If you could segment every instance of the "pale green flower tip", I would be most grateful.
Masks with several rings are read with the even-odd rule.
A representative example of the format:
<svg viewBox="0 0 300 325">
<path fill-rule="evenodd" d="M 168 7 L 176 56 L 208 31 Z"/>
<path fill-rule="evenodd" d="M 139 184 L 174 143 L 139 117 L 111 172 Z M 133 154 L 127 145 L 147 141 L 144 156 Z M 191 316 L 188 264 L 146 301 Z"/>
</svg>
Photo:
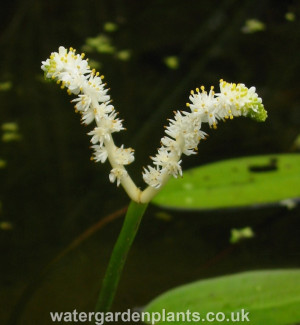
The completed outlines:
<svg viewBox="0 0 300 325">
<path fill-rule="evenodd" d="M 258 122 L 263 122 L 267 119 L 268 115 L 266 109 L 265 111 L 264 106 L 263 104 L 258 102 L 253 102 L 255 103 L 252 103 L 251 107 L 249 107 L 248 113 L 245 115 Z"/>
</svg>

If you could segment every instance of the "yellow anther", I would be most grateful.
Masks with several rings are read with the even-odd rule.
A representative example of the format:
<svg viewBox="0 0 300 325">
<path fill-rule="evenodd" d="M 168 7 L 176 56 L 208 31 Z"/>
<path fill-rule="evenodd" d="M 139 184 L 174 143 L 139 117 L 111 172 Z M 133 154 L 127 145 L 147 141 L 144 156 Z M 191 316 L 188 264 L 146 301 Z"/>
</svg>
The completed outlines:
<svg viewBox="0 0 300 325">
<path fill-rule="evenodd" d="M 230 119 L 232 120 L 233 119 L 233 115 L 230 115 Z"/>
<path fill-rule="evenodd" d="M 228 110 L 228 113 L 231 114 L 233 112 L 230 110 Z"/>
<path fill-rule="evenodd" d="M 85 56 L 85 53 L 82 53 L 81 56 L 82 60 Z"/>
<path fill-rule="evenodd" d="M 81 93 L 83 90 L 83 88 L 81 87 L 79 89 Z"/>
<path fill-rule="evenodd" d="M 196 88 L 196 90 L 199 94 L 199 88 Z"/>
<path fill-rule="evenodd" d="M 205 88 L 203 85 L 199 88 L 201 88 L 202 92 L 204 92 Z"/>
<path fill-rule="evenodd" d="M 57 80 L 57 84 L 60 84 L 61 81 L 59 80 Z"/>
<path fill-rule="evenodd" d="M 72 93 L 70 89 L 68 89 L 67 92 L 70 96 Z"/>
<path fill-rule="evenodd" d="M 186 103 L 186 106 L 189 107 L 190 107 L 190 103 Z"/>
<path fill-rule="evenodd" d="M 223 79 L 220 79 L 220 83 L 223 83 Z"/>
<path fill-rule="evenodd" d="M 213 128 L 216 129 L 217 129 L 217 127 L 216 123 L 213 123 Z"/>
<path fill-rule="evenodd" d="M 213 117 L 213 114 L 209 114 L 210 117 Z"/>
<path fill-rule="evenodd" d="M 190 91 L 191 95 L 194 95 L 194 91 L 192 90 Z"/>
<path fill-rule="evenodd" d="M 225 118 L 226 119 L 230 118 L 226 115 Z"/>
<path fill-rule="evenodd" d="M 211 86 L 210 89 L 213 90 L 214 90 L 214 86 Z"/>
<path fill-rule="evenodd" d="M 103 80 L 105 78 L 104 75 L 102 75 L 99 77 Z"/>
<path fill-rule="evenodd" d="M 99 76 L 99 72 L 96 72 L 96 76 Z"/>
</svg>

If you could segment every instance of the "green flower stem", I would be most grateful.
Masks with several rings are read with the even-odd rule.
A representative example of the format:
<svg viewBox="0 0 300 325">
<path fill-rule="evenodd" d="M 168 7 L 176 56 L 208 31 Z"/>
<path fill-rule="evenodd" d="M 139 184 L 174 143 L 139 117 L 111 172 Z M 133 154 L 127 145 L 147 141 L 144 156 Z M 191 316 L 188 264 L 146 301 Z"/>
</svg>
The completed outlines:
<svg viewBox="0 0 300 325">
<path fill-rule="evenodd" d="M 141 221 L 148 204 L 141 204 L 131 201 L 125 217 L 124 223 L 119 236 L 113 250 L 106 273 L 104 277 L 101 290 L 98 299 L 95 310 L 95 312 L 108 312 L 112 304 L 126 259 L 131 246 L 135 237 Z"/>
</svg>

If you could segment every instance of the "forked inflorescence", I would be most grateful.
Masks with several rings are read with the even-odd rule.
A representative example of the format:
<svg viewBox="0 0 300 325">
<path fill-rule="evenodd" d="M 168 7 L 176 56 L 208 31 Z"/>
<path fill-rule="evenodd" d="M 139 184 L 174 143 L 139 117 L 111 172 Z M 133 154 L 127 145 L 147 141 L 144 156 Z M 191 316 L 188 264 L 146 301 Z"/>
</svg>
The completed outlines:
<svg viewBox="0 0 300 325">
<path fill-rule="evenodd" d="M 181 162 L 181 156 L 195 154 L 200 140 L 206 137 L 206 133 L 201 130 L 203 123 L 208 123 L 210 127 L 216 128 L 219 121 L 241 116 L 249 117 L 258 121 L 264 121 L 267 117 L 261 98 L 257 95 L 255 87 L 248 88 L 243 84 L 228 83 L 220 79 L 220 92 L 216 94 L 212 86 L 208 92 L 203 86 L 190 93 L 190 102 L 186 104 L 189 111 L 175 111 L 173 119 L 170 119 L 165 131 L 166 135 L 161 140 L 161 145 L 156 155 L 152 157 L 153 165 L 143 169 L 143 179 L 149 185 L 143 192 L 138 189 L 128 174 L 124 166 L 134 161 L 134 152 L 132 148 L 117 147 L 114 143 L 112 134 L 124 130 L 122 122 L 117 115 L 103 82 L 103 76 L 90 67 L 84 54 L 77 54 L 73 48 L 67 49 L 60 46 L 58 52 L 53 52 L 47 60 L 42 62 L 42 68 L 45 73 L 45 77 L 55 80 L 63 88 L 67 88 L 67 93 L 77 95 L 72 101 L 75 105 L 75 110 L 81 113 L 82 122 L 87 125 L 95 121 L 96 127 L 89 133 L 94 151 L 93 158 L 96 162 L 104 162 L 108 159 L 112 167 L 109 177 L 111 182 L 117 181 L 117 185 L 121 184 L 132 199 L 138 202 L 149 202 L 153 197 L 165 184 L 171 176 L 177 177 L 182 175 Z"/>
</svg>

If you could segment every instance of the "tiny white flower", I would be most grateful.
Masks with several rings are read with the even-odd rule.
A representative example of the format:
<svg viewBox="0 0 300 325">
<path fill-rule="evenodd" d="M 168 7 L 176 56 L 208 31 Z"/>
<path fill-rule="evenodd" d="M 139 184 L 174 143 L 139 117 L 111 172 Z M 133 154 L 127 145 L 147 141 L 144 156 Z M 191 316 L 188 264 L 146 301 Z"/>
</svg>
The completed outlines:
<svg viewBox="0 0 300 325">
<path fill-rule="evenodd" d="M 80 95 L 76 98 L 71 101 L 76 103 L 75 108 L 79 111 L 85 112 L 90 108 L 92 100 L 90 96 L 83 94 L 85 95 Z"/>
<path fill-rule="evenodd" d="M 188 106 L 191 110 L 194 113 L 200 117 L 201 121 L 205 123 L 209 123 L 210 127 L 213 126 L 215 129 L 217 122 L 216 112 L 218 104 L 217 99 L 214 97 L 215 93 L 212 86 L 208 94 L 204 87 L 205 86 L 200 86 L 201 91 L 197 87 L 196 92 L 192 91 L 191 90 L 191 94 L 189 98 L 192 103 L 193 104 L 188 104 Z"/>
<path fill-rule="evenodd" d="M 144 168 L 143 177 L 144 181 L 149 185 L 152 187 L 157 188 L 157 189 L 161 187 L 162 183 L 162 178 L 163 176 L 162 171 L 157 168 L 153 168 L 152 166 L 147 166 L 148 169 Z"/>
<path fill-rule="evenodd" d="M 126 148 L 125 150 L 123 145 L 119 148 L 115 148 L 114 154 L 114 158 L 117 164 L 122 165 L 127 165 L 133 162 L 134 160 L 134 150 L 131 148 Z"/>
<path fill-rule="evenodd" d="M 89 110 L 82 112 L 82 114 L 81 119 L 83 123 L 87 125 L 93 122 L 95 118 L 95 115 L 92 109 L 89 109 Z"/>
<path fill-rule="evenodd" d="M 167 169 L 166 170 L 168 174 L 173 176 L 173 177 L 177 178 L 178 175 L 182 176 L 182 169 L 180 165 L 182 161 L 183 160 L 176 161 L 174 160 L 170 160 L 165 166 L 163 169 Z"/>
<path fill-rule="evenodd" d="M 156 156 L 151 158 L 154 162 L 154 166 L 155 165 L 163 167 L 167 164 L 170 160 L 171 153 L 164 147 L 162 147 L 158 149 L 158 154 L 157 152 Z"/>
<path fill-rule="evenodd" d="M 92 136 L 91 141 L 93 144 L 100 143 L 100 146 L 103 146 L 105 140 L 109 141 L 110 139 L 110 133 L 106 127 L 95 127 L 92 131 L 87 134 L 91 136 Z"/>
<path fill-rule="evenodd" d="M 94 113 L 96 121 L 99 122 L 103 119 L 106 118 L 107 114 L 113 113 L 114 109 L 113 105 L 109 105 L 106 103 L 102 103 L 102 104 L 95 108 L 94 109 Z"/>
<path fill-rule="evenodd" d="M 122 179 L 128 173 L 122 168 L 113 168 L 110 173 L 109 175 L 109 179 L 111 183 L 115 183 L 113 182 L 117 181 L 117 186 L 119 186 Z"/>
<path fill-rule="evenodd" d="M 181 155 L 182 151 L 182 149 L 181 144 L 177 141 L 170 138 L 166 136 L 164 136 L 161 140 L 162 145 L 166 147 L 169 151 L 171 151 L 175 153 L 179 156 Z"/>
<path fill-rule="evenodd" d="M 108 154 L 107 150 L 104 146 L 98 145 L 93 145 L 92 148 L 94 149 L 93 160 L 96 160 L 94 161 L 103 163 L 107 160 L 108 156 Z"/>
</svg>

